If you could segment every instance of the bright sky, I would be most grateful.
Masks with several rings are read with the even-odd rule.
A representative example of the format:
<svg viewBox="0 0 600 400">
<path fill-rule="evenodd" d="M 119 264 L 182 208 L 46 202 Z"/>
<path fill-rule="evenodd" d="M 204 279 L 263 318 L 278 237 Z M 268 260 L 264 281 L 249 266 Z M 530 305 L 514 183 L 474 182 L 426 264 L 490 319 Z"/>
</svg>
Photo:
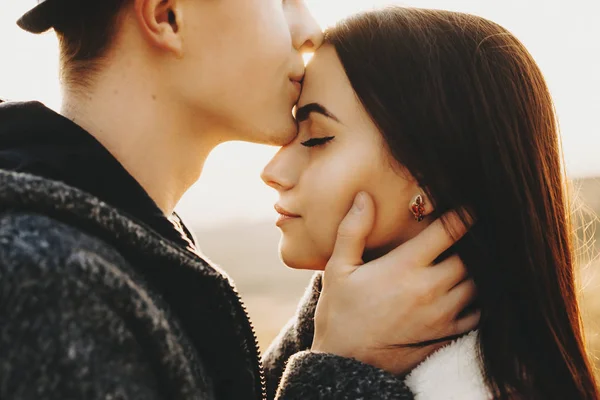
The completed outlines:
<svg viewBox="0 0 600 400">
<path fill-rule="evenodd" d="M 600 0 L 406 0 L 399 3 L 406 6 L 448 9 L 473 13 L 494 20 L 512 31 L 528 48 L 544 72 L 554 98 L 561 125 L 567 169 L 572 177 L 600 175 L 600 128 L 598 122 L 600 108 Z M 277 149 L 240 143 L 230 143 L 217 148 L 208 160 L 202 177 L 183 199 L 178 208 L 186 220 L 196 226 L 233 221 L 275 218 L 272 206 L 277 195 L 260 181 L 259 173 Z M 53 33 L 35 37 L 20 31 L 15 24 L 16 19 L 36 1 L 2 0 L 0 7 L 0 97 L 17 100 L 37 99 L 58 110 L 60 102 L 57 75 L 57 46 Z M 360 10 L 400 2 L 392 0 L 306 0 L 323 28 L 346 15 Z"/>
</svg>

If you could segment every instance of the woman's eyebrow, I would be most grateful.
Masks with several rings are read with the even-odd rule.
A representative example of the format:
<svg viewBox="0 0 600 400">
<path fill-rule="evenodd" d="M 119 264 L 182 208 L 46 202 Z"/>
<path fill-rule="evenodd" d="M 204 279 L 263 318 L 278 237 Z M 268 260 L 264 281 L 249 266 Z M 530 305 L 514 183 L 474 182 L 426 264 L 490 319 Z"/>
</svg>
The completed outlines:
<svg viewBox="0 0 600 400">
<path fill-rule="evenodd" d="M 326 108 L 322 105 L 318 103 L 310 103 L 300 107 L 298 107 L 296 111 L 296 118 L 297 122 L 301 122 L 306 121 L 311 113 L 318 113 L 339 123 L 341 123 L 339 119 L 332 113 Z"/>
</svg>

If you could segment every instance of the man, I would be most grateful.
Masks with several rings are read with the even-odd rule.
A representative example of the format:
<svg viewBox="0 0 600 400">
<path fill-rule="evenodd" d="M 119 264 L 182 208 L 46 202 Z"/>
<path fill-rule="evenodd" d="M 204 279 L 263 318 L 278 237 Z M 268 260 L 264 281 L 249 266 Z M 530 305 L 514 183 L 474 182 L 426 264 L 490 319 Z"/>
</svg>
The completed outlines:
<svg viewBox="0 0 600 400">
<path fill-rule="evenodd" d="M 227 277 L 200 257 L 191 234 L 172 211 L 182 195 L 199 177 L 206 157 L 217 144 L 235 139 L 283 146 L 297 135 L 291 109 L 298 98 L 304 69 L 301 53 L 319 48 L 323 36 L 301 0 L 38 0 L 39 5 L 18 20 L 21 27 L 37 34 L 53 27 L 59 37 L 63 102 L 60 115 L 37 103 L 5 103 L 0 106 L 0 208 L 0 399 L 263 399 L 267 392 L 253 329 L 237 293 Z M 468 293 L 459 298 L 450 290 L 464 277 L 464 266 L 448 262 L 427 269 L 429 262 L 453 243 L 439 222 L 404 247 L 360 268 L 360 260 L 373 212 L 368 196 L 361 195 L 341 226 L 335 253 L 327 268 L 312 351 L 297 353 L 285 369 L 279 388 L 279 399 L 398 398 L 406 395 L 401 379 L 390 373 L 405 370 L 428 355 L 437 345 L 415 348 L 389 345 L 428 341 L 458 334 L 473 327 L 473 320 L 453 320 Z M 406 283 L 398 293 L 372 293 L 378 279 L 401 279 Z M 367 297 L 370 305 L 390 312 L 379 319 L 365 307 Z M 355 292 L 353 303 L 338 304 L 350 288 Z"/>
</svg>

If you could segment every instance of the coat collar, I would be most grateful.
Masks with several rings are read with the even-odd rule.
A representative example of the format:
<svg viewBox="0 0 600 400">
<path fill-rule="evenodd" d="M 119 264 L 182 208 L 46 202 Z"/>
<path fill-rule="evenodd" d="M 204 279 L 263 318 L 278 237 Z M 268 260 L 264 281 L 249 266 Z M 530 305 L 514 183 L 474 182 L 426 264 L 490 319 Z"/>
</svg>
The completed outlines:
<svg viewBox="0 0 600 400">
<path fill-rule="evenodd" d="M 405 381 L 415 396 L 415 400 L 487 400 L 492 398 L 485 382 L 481 361 L 478 350 L 478 332 L 474 331 L 458 339 L 435 352 L 413 370 L 407 377 Z"/>
<path fill-rule="evenodd" d="M 107 148 L 92 135 L 74 122 L 50 109 L 38 102 L 13 102 L 0 105 L 0 169 L 25 173 L 64 183 L 103 201 L 133 219 L 141 221 L 164 238 L 176 243 L 184 248 L 194 248 L 193 238 L 175 213 L 165 215 L 148 193 Z"/>
</svg>

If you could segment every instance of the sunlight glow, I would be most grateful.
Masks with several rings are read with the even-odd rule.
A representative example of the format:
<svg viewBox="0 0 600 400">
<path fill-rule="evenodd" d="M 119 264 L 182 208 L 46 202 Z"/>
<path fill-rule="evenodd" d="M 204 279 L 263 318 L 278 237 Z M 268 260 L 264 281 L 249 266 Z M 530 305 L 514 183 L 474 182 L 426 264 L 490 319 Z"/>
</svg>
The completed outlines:
<svg viewBox="0 0 600 400">
<path fill-rule="evenodd" d="M 600 110 L 600 26 L 595 20 L 600 13 L 600 1 L 571 0 L 568 6 L 564 0 L 509 0 L 498 2 L 474 0 L 406 0 L 401 4 L 419 7 L 442 8 L 474 13 L 491 19 L 503 25 L 516 34 L 530 50 L 545 74 L 555 100 L 562 128 L 567 168 L 572 176 L 600 174 L 600 158 L 596 155 L 600 145 L 600 134 L 596 118 Z M 184 198 L 179 207 L 180 211 L 188 217 L 206 224 L 218 223 L 228 219 L 262 219 L 273 216 L 272 207 L 276 194 L 259 180 L 259 172 L 277 149 L 242 143 L 229 143 L 218 148 L 208 160 L 201 179 Z M 34 1 L 0 1 L 0 49 L 2 60 L 0 64 L 0 97 L 17 100 L 38 99 L 56 110 L 60 107 L 57 42 L 53 33 L 37 36 L 20 31 L 15 24 L 16 20 Z M 384 5 L 394 1 L 370 0 L 341 1 L 337 0 L 307 0 L 308 5 L 323 28 L 330 26 L 340 19 L 354 12 Z M 238 193 L 244 193 L 242 202 Z M 305 62 L 312 56 L 306 55 Z"/>
<path fill-rule="evenodd" d="M 303 55 L 304 61 L 306 66 L 310 60 L 311 60 L 313 55 L 315 54 L 313 53 L 307 53 Z"/>
</svg>

